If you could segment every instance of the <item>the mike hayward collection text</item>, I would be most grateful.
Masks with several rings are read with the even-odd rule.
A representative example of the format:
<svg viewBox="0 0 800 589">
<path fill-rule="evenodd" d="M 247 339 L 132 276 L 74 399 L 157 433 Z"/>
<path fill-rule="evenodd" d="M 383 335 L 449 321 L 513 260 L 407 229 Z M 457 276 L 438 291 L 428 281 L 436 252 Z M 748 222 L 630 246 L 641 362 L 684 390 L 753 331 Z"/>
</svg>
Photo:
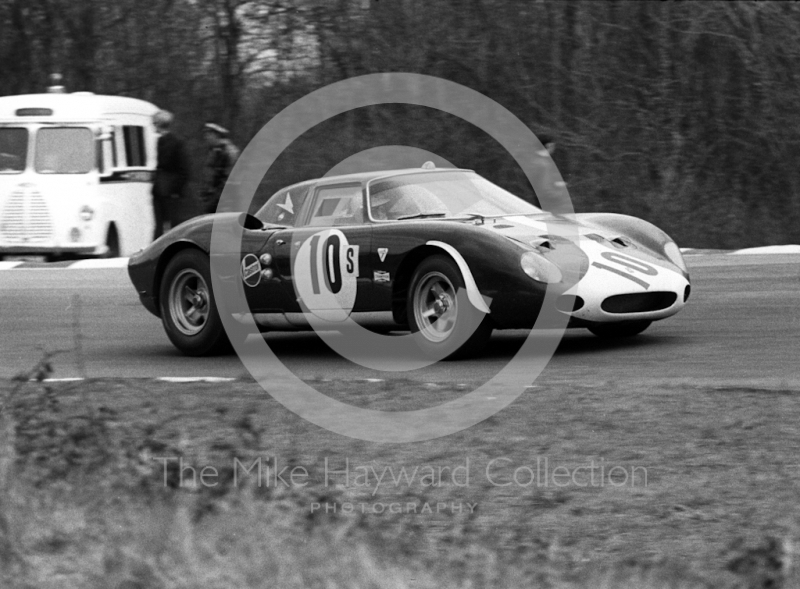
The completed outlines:
<svg viewBox="0 0 800 589">
<path fill-rule="evenodd" d="M 313 467 L 284 462 L 278 457 L 233 458 L 225 464 L 192 464 L 182 457 L 161 457 L 151 458 L 160 463 L 163 483 L 187 487 L 215 487 L 223 483 L 237 486 L 245 484 L 260 487 L 302 487 L 321 484 L 325 487 L 366 491 L 375 497 L 381 489 L 404 487 L 469 487 L 475 484 L 503 487 L 646 487 L 648 483 L 647 469 L 642 466 L 610 464 L 601 458 L 578 463 L 561 464 L 556 460 L 546 456 L 534 456 L 523 460 L 502 456 L 482 460 L 478 463 L 467 458 L 451 465 L 433 465 L 356 463 L 348 458 L 324 459 Z"/>
</svg>

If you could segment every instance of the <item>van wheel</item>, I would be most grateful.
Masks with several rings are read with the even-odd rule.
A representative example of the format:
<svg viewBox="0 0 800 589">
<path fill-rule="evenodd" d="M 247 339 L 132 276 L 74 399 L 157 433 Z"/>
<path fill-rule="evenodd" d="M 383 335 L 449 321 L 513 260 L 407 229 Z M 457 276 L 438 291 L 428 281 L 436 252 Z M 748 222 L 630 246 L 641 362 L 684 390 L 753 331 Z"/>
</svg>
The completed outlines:
<svg viewBox="0 0 800 589">
<path fill-rule="evenodd" d="M 109 228 L 106 241 L 107 251 L 103 257 L 106 258 L 116 258 L 120 257 L 120 247 L 118 234 L 115 226 L 111 225 Z"/>
</svg>

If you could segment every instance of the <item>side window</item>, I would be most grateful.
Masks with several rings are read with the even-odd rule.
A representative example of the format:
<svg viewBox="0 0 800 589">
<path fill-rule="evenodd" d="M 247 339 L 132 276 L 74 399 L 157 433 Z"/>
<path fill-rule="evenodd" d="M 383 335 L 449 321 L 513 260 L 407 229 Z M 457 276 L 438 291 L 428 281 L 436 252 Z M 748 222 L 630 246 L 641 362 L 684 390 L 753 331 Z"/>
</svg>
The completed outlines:
<svg viewBox="0 0 800 589">
<path fill-rule="evenodd" d="M 317 192 L 308 226 L 339 226 L 359 224 L 363 223 L 362 190 L 360 183 L 346 186 L 328 186 L 320 188 Z"/>
<path fill-rule="evenodd" d="M 302 209 L 309 190 L 307 185 L 282 190 L 272 196 L 262 207 L 255 216 L 265 223 L 287 226 L 295 226 L 298 215 Z"/>
<path fill-rule="evenodd" d="M 123 128 L 123 133 L 126 156 L 127 156 L 127 165 L 130 167 L 145 167 L 147 162 L 144 135 L 144 128 L 140 126 L 125 125 Z"/>
</svg>

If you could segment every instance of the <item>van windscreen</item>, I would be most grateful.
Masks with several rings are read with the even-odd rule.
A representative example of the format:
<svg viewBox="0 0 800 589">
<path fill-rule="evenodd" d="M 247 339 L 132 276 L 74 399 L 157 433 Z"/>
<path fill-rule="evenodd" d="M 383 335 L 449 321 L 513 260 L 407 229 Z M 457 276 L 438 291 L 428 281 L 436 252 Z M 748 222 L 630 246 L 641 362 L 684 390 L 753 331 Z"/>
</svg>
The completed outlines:
<svg viewBox="0 0 800 589">
<path fill-rule="evenodd" d="M 0 174 L 17 173 L 24 171 L 26 163 L 28 143 L 28 129 L 20 127 L 6 127 L 0 126 Z"/>
<path fill-rule="evenodd" d="M 36 138 L 34 163 L 36 172 L 43 174 L 82 174 L 90 172 L 94 168 L 95 158 L 95 148 L 92 131 L 88 128 L 82 127 L 59 127 L 51 128 L 47 127 L 38 129 Z"/>
</svg>

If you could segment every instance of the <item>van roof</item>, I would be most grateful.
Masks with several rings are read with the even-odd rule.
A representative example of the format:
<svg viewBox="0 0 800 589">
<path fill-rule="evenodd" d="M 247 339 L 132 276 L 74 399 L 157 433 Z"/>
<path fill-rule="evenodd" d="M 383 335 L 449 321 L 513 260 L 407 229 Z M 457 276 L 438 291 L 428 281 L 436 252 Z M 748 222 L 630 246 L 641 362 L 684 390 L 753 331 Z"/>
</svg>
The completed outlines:
<svg viewBox="0 0 800 589">
<path fill-rule="evenodd" d="M 23 121 L 34 122 L 90 122 L 108 118 L 114 115 L 140 115 L 151 116 L 160 109 L 146 101 L 127 97 L 98 95 L 88 92 L 76 92 L 74 93 L 55 93 L 19 95 L 0 97 L 0 122 L 19 122 Z M 47 109 L 53 114 L 37 114 L 35 110 L 30 111 L 31 115 L 17 116 L 18 109 Z"/>
</svg>

